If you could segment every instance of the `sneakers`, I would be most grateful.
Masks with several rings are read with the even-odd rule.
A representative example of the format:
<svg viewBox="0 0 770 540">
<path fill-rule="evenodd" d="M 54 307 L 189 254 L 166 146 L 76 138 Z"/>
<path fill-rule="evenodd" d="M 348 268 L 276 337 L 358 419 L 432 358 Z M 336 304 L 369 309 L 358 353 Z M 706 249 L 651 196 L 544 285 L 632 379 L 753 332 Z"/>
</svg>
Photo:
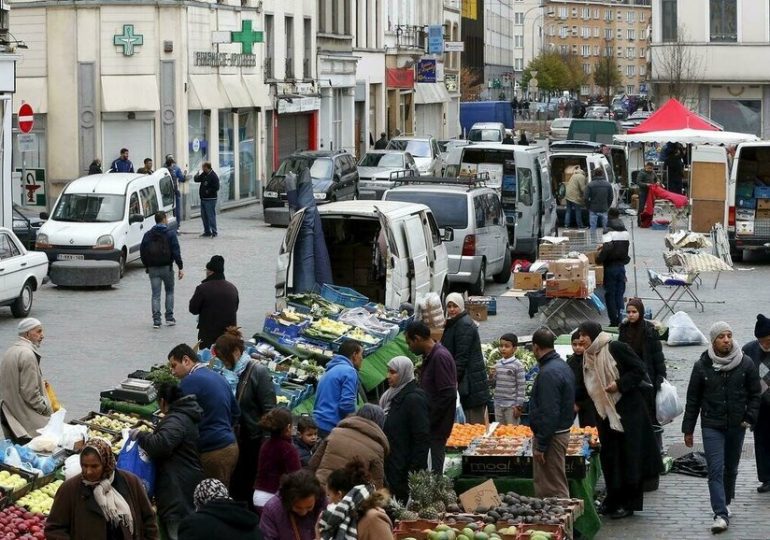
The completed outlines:
<svg viewBox="0 0 770 540">
<path fill-rule="evenodd" d="M 758 488 L 757 486 L 757 492 L 760 493 L 765 493 L 770 492 L 770 481 L 767 481 L 762 483 Z"/>
<path fill-rule="evenodd" d="M 726 505 L 728 519 L 730 517 L 732 517 L 732 513 L 730 508 L 729 505 Z"/>
<path fill-rule="evenodd" d="M 161 327 L 161 323 L 159 322 L 154 322 L 153 324 L 153 328 L 156 329 L 160 329 Z"/>
<path fill-rule="evenodd" d="M 176 322 L 175 319 L 170 319 L 166 321 L 166 325 L 169 326 L 175 326 Z"/>
<path fill-rule="evenodd" d="M 210 233 L 205 233 L 204 231 L 204 233 L 199 236 L 202 237 L 210 237 L 213 235 Z"/>
<path fill-rule="evenodd" d="M 722 516 L 718 516 L 714 518 L 713 523 L 711 527 L 711 532 L 716 534 L 717 533 L 725 532 L 728 528 L 728 523 Z"/>
</svg>

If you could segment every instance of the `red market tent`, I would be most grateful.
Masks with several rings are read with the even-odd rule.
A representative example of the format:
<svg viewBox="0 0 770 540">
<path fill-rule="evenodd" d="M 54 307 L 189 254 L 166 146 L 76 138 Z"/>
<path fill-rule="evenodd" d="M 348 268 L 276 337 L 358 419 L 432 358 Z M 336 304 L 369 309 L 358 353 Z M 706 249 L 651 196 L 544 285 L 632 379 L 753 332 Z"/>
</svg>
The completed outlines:
<svg viewBox="0 0 770 540">
<path fill-rule="evenodd" d="M 670 99 L 646 120 L 637 126 L 628 130 L 627 134 L 633 134 L 684 129 L 691 129 L 713 131 L 721 131 L 722 127 L 714 123 L 698 114 L 687 109 L 682 103 L 675 99 Z"/>
</svg>

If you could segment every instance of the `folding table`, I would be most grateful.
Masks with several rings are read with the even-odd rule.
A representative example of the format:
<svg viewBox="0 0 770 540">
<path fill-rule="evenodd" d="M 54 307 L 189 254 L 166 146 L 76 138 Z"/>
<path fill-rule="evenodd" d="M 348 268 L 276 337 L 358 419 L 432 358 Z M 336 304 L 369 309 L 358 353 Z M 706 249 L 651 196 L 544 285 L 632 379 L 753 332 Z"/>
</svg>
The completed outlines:
<svg viewBox="0 0 770 540">
<path fill-rule="evenodd" d="M 660 314 L 664 312 L 669 312 L 673 315 L 677 304 L 681 302 L 693 303 L 702 313 L 705 309 L 704 303 L 699 298 L 693 286 L 698 284 L 699 273 L 693 272 L 684 274 L 674 273 L 668 273 L 662 274 L 648 268 L 647 270 L 650 288 L 658 297 L 663 302 L 663 306 L 654 314 L 653 318 L 657 319 Z M 682 299 L 686 294 L 689 298 Z M 667 313 L 664 318 L 668 316 Z"/>
</svg>

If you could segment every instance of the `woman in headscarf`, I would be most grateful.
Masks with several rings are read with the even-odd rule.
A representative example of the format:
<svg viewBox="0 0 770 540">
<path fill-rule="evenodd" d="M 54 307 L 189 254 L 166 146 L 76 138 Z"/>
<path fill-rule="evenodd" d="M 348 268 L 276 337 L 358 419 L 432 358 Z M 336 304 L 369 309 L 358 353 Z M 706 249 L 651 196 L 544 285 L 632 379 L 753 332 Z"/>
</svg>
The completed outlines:
<svg viewBox="0 0 770 540">
<path fill-rule="evenodd" d="M 195 511 L 182 521 L 179 530 L 179 538 L 186 540 L 210 540 L 215 537 L 230 540 L 261 540 L 263 537 L 259 529 L 259 521 L 256 515 L 247 509 L 245 504 L 233 501 L 225 485 L 220 481 L 212 478 L 201 481 L 195 489 L 193 496 Z"/>
<path fill-rule="evenodd" d="M 430 433 L 429 412 L 427 396 L 414 379 L 414 366 L 407 357 L 396 357 L 388 363 L 388 382 L 390 387 L 381 398 L 381 406 L 387 411 L 383 430 L 390 445 L 390 452 L 385 460 L 385 476 L 391 492 L 397 500 L 406 501 L 409 495 L 408 480 L 409 472 L 427 469 L 430 443 Z M 402 385 L 403 380 L 409 381 Z"/>
<path fill-rule="evenodd" d="M 354 414 L 343 419 L 318 446 L 307 467 L 314 471 L 321 484 L 325 485 L 328 477 L 333 471 L 342 468 L 351 460 L 356 457 L 362 460 L 367 467 L 367 471 L 375 488 L 379 489 L 384 486 L 385 478 L 384 468 L 385 458 L 390 449 L 388 440 L 382 429 L 385 421 L 385 414 L 380 406 L 370 404 L 365 404 Z"/>
<path fill-rule="evenodd" d="M 662 463 L 655 439 L 650 418 L 640 386 L 648 385 L 646 371 L 642 362 L 627 344 L 611 340 L 610 335 L 602 331 L 601 324 L 594 322 L 586 322 L 579 325 L 580 340 L 585 349 L 583 360 L 584 383 L 588 394 L 594 403 L 599 417 L 598 427 L 601 446 L 601 463 L 607 489 L 607 496 L 599 511 L 616 519 L 628 517 L 643 509 L 643 488 L 645 481 L 654 481 L 662 470 Z"/>
<path fill-rule="evenodd" d="M 643 362 L 652 387 L 643 392 L 656 436 L 656 440 L 660 451 L 663 452 L 662 441 L 662 429 L 657 420 L 656 407 L 656 396 L 666 375 L 665 359 L 657 330 L 651 322 L 644 319 L 645 308 L 640 298 L 630 298 L 626 307 L 627 318 L 621 324 L 619 328 L 619 341 L 628 344 Z"/>
<path fill-rule="evenodd" d="M 447 320 L 441 342 L 449 351 L 454 358 L 456 366 L 459 394 L 467 422 L 473 424 L 484 424 L 487 417 L 487 407 L 490 397 L 488 375 L 482 352 L 478 329 L 476 324 L 465 310 L 463 297 L 458 293 L 450 293 L 446 299 Z"/>
<path fill-rule="evenodd" d="M 110 444 L 103 439 L 93 438 L 87 441 L 80 455 L 81 473 L 64 482 L 56 494 L 50 514 L 46 522 L 45 537 L 50 540 L 88 539 L 93 540 L 155 540 L 159 538 L 155 515 L 141 480 L 131 473 L 115 469 L 115 460 Z"/>
</svg>

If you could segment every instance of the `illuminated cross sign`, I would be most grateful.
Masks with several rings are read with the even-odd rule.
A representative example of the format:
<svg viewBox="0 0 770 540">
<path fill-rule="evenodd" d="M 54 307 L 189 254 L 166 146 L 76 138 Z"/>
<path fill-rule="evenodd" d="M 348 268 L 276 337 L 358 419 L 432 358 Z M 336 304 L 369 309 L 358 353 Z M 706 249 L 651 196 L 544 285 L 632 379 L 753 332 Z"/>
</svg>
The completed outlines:
<svg viewBox="0 0 770 540">
<path fill-rule="evenodd" d="M 143 35 L 139 34 L 134 34 L 134 25 L 130 24 L 123 25 L 123 33 L 114 35 L 113 42 L 115 46 L 121 46 L 123 49 L 123 56 L 132 56 L 135 52 L 134 48 L 143 45 Z"/>
</svg>

